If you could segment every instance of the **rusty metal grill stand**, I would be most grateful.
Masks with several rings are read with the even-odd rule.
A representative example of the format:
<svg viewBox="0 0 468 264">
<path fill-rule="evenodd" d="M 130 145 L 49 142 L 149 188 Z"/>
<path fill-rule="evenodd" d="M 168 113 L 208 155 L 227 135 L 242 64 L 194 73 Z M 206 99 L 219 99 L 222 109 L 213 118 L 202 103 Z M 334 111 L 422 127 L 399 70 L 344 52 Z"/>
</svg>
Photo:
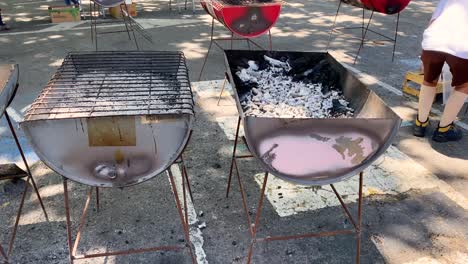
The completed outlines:
<svg viewBox="0 0 468 264">
<path fill-rule="evenodd" d="M 355 27 L 336 27 L 336 23 L 342 3 L 342 0 L 338 0 L 339 2 L 337 10 L 335 15 L 333 24 L 329 34 L 327 45 L 327 50 L 328 50 L 331 42 L 332 36 L 334 32 L 339 32 L 340 30 L 344 30 L 361 29 L 361 37 L 357 39 L 361 40 L 360 41 L 360 45 L 356 54 L 354 58 L 353 64 L 355 64 L 360 53 L 366 41 L 367 32 L 369 31 L 375 34 L 385 39 L 378 41 L 387 41 L 393 43 L 392 60 L 393 63 L 395 54 L 398 35 L 399 22 L 400 16 L 400 12 L 397 13 L 396 25 L 394 34 L 393 38 L 371 29 L 369 27 L 375 11 L 373 9 L 369 18 L 366 26 L 365 19 L 365 7 L 362 8 L 362 25 Z M 366 42 L 372 42 L 376 40 L 369 40 Z M 353 35 L 345 34 L 348 36 L 352 36 Z"/>
<path fill-rule="evenodd" d="M 27 179 L 22 193 L 21 198 L 20 204 L 18 209 L 15 222 L 8 246 L 7 251 L 4 250 L 0 243 L 0 254 L 5 260 L 8 263 L 10 257 L 13 251 L 13 248 L 20 219 L 22 214 L 22 210 L 24 206 L 26 195 L 29 189 L 29 183 L 31 182 L 35 193 L 39 201 L 40 205 L 45 217 L 48 223 L 49 219 L 37 186 L 32 176 L 30 168 L 18 139 L 17 135 L 15 131 L 11 120 L 6 110 L 5 109 L 4 115 L 7 122 L 12 135 L 15 141 L 15 143 L 20 154 L 23 162 L 26 169 Z M 7 105 L 7 108 L 11 103 L 15 96 L 18 86 L 16 85 L 14 93 L 10 101 Z"/>
<path fill-rule="evenodd" d="M 230 43 L 230 49 L 234 48 L 233 47 L 233 41 L 237 40 L 242 41 L 246 41 L 248 46 L 249 50 L 251 49 L 251 44 L 262 50 L 268 50 L 263 47 L 254 41 L 252 39 L 238 36 L 234 36 L 234 32 L 230 31 L 231 32 L 231 36 L 230 37 L 220 38 L 214 38 L 214 32 L 215 20 L 216 19 L 212 18 L 211 29 L 210 38 L 210 42 L 209 47 L 204 59 L 200 73 L 198 79 L 198 81 L 200 81 L 210 53 L 213 44 L 215 44 L 219 49 L 224 50 L 223 46 L 218 42 L 225 41 L 229 41 Z M 272 50 L 272 45 L 271 30 L 268 31 L 269 45 L 269 50 Z"/>
<path fill-rule="evenodd" d="M 181 167 L 183 202 L 183 208 L 179 198 L 172 171 L 171 166 L 167 169 L 173 194 L 176 202 L 176 205 L 183 229 L 184 237 L 186 242 L 185 246 L 177 245 L 173 245 L 153 247 L 132 249 L 102 253 L 77 255 L 78 246 L 81 238 L 82 230 L 84 226 L 93 190 L 94 187 L 96 191 L 96 207 L 99 211 L 99 188 L 90 186 L 76 232 L 75 240 L 73 240 L 71 217 L 70 216 L 70 210 L 67 178 L 63 177 L 64 199 L 66 218 L 67 240 L 69 255 L 69 262 L 72 264 L 76 260 L 111 256 L 126 255 L 160 251 L 180 251 L 188 248 L 192 263 L 196 263 L 195 258 L 191 244 L 189 234 L 189 228 L 187 202 L 187 188 L 191 201 L 193 202 L 192 192 L 186 168 L 183 159 L 181 154 L 175 163 Z"/>
<path fill-rule="evenodd" d="M 122 19 L 125 26 L 125 30 L 108 31 L 102 32 L 98 32 L 97 27 L 98 24 L 102 24 L 113 23 L 111 22 L 105 22 L 107 23 L 102 22 L 98 23 L 97 19 L 94 15 L 95 13 L 99 13 L 100 5 L 91 0 L 89 4 L 90 14 L 90 20 L 91 40 L 95 45 L 95 50 L 98 51 L 98 35 L 101 34 L 119 33 L 126 32 L 130 41 L 132 39 L 130 33 L 132 33 L 134 42 L 137 50 L 140 50 L 137 39 L 136 40 L 135 31 L 136 31 L 141 35 L 148 41 L 153 44 L 153 42 L 151 38 L 139 23 L 136 22 L 130 15 L 129 8 L 125 2 L 119 5 Z"/>
<path fill-rule="evenodd" d="M 361 226 L 362 214 L 362 199 L 363 171 L 359 175 L 359 182 L 358 205 L 357 222 L 351 214 L 348 208 L 332 183 L 330 186 L 337 197 L 346 215 L 352 224 L 354 228 L 348 229 L 337 230 L 286 236 L 269 236 L 262 238 L 257 237 L 257 232 L 259 225 L 259 221 L 261 214 L 265 195 L 265 191 L 269 173 L 265 172 L 264 180 L 263 180 L 261 192 L 254 221 L 250 218 L 245 191 L 240 176 L 239 169 L 237 163 L 237 159 L 249 158 L 253 158 L 253 155 L 237 155 L 237 146 L 239 138 L 239 131 L 241 122 L 241 118 L 239 116 L 237 125 L 230 170 L 227 186 L 226 198 L 229 196 L 231 182 L 233 169 L 235 166 L 236 176 L 241 194 L 243 207 L 251 237 L 251 242 L 247 257 L 247 263 L 251 263 L 255 244 L 262 242 L 278 241 L 283 240 L 290 240 L 307 238 L 333 236 L 340 235 L 349 235 L 354 234 L 356 237 L 356 263 L 360 263 L 361 247 L 361 234 L 362 230 Z M 243 138 L 245 146 L 248 146 L 244 138 Z"/>
</svg>

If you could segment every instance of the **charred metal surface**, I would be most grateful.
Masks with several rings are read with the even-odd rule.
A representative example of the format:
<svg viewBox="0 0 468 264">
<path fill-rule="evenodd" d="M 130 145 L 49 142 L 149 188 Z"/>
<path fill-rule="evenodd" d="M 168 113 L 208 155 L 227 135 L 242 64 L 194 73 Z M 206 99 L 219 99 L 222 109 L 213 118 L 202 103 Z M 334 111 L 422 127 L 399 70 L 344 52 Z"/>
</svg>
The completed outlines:
<svg viewBox="0 0 468 264">
<path fill-rule="evenodd" d="M 386 106 L 380 98 L 371 91 L 328 53 L 314 52 L 251 51 L 250 51 L 226 50 L 225 56 L 228 73 L 233 89 L 238 111 L 243 120 L 245 137 L 249 148 L 267 171 L 285 180 L 306 185 L 320 185 L 329 184 L 340 181 L 355 175 L 362 171 L 383 153 L 387 149 L 398 130 L 401 120 L 391 109 Z M 255 60 L 261 68 L 266 66 L 264 55 L 284 62 L 288 61 L 292 68 L 287 74 L 303 82 L 321 82 L 325 89 L 332 89 L 341 91 L 350 105 L 355 110 L 353 118 L 327 118 L 323 119 L 307 118 L 270 118 L 250 116 L 245 116 L 243 108 L 240 103 L 240 99 L 253 88 L 252 84 L 242 82 L 236 73 L 241 68 L 248 67 L 248 60 Z"/>
</svg>

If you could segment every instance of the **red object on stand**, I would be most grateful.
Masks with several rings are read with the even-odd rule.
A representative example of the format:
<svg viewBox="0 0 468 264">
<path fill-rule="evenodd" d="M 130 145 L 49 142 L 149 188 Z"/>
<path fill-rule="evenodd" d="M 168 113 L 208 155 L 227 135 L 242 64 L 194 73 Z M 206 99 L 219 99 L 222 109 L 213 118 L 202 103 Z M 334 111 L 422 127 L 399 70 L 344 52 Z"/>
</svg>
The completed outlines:
<svg viewBox="0 0 468 264">
<path fill-rule="evenodd" d="M 278 19 L 280 14 L 282 1 L 243 1 L 215 0 L 208 1 L 202 0 L 201 4 L 205 11 L 228 28 L 232 32 L 240 36 L 248 38 L 257 37 L 269 31 L 274 25 Z"/>
<path fill-rule="evenodd" d="M 389 15 L 398 13 L 402 11 L 402 10 L 406 8 L 411 0 L 342 0 L 342 2 L 348 4 L 359 7 L 363 7 L 369 10 L 370 10 L 385 14 L 389 14 Z"/>
</svg>

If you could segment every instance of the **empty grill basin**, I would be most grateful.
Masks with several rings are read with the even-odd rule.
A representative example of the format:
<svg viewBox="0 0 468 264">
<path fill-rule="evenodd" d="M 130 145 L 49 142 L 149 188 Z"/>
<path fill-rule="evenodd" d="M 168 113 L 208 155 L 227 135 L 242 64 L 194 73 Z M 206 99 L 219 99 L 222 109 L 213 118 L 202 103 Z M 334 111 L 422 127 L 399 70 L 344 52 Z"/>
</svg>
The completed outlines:
<svg viewBox="0 0 468 264">
<path fill-rule="evenodd" d="M 59 174 L 72 180 L 88 185 L 102 187 L 122 187 L 137 184 L 156 176 L 162 172 L 176 160 L 183 150 L 188 140 L 192 125 L 193 113 L 193 98 L 183 52 L 134 52 L 104 52 L 70 53 L 42 92 L 29 108 L 21 125 L 37 154 L 47 165 Z"/>
<path fill-rule="evenodd" d="M 19 76 L 19 70 L 17 65 L 11 64 L 4 64 L 0 66 L 0 118 L 1 118 L 14 97 L 17 87 L 18 80 Z"/>
<path fill-rule="evenodd" d="M 259 36 L 267 32 L 273 27 L 279 17 L 281 9 L 282 1 L 276 0 L 202 0 L 201 4 L 205 11 L 228 28 L 232 32 L 240 36 L 249 38 Z"/>
<path fill-rule="evenodd" d="M 324 185 L 340 181 L 357 174 L 368 166 L 386 150 L 397 133 L 401 120 L 382 100 L 329 54 L 320 52 L 254 51 L 226 50 L 225 55 L 226 64 L 229 69 L 228 73 L 234 92 L 238 110 L 243 120 L 244 132 L 249 149 L 267 171 L 278 177 L 291 182 L 307 185 Z M 333 85 L 338 89 L 342 91 L 346 99 L 355 110 L 353 118 L 327 118 L 323 119 L 309 118 L 271 118 L 251 116 L 244 116 L 244 110 L 239 99 L 253 87 L 244 84 L 235 73 L 241 68 L 246 68 L 248 59 L 262 63 L 264 55 L 277 59 L 289 60 L 292 68 L 312 69 L 319 64 L 323 65 L 316 78 Z"/>
<path fill-rule="evenodd" d="M 400 12 L 407 7 L 407 6 L 411 0 L 339 0 L 344 3 L 374 11 L 385 14 L 395 14 Z"/>
</svg>

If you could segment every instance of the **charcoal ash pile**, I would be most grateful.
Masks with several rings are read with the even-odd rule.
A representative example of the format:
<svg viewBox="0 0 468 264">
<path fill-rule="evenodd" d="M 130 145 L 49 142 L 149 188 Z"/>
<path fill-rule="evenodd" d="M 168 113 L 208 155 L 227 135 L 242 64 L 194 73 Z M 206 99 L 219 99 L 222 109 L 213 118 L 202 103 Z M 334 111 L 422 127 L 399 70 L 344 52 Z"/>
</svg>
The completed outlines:
<svg viewBox="0 0 468 264">
<path fill-rule="evenodd" d="M 264 60 L 259 62 L 251 60 L 246 63 L 247 67 L 238 70 L 236 73 L 245 87 L 252 87 L 249 91 L 241 96 L 240 102 L 246 116 L 285 118 L 350 118 L 353 114 L 354 110 L 348 106 L 349 102 L 344 97 L 338 88 L 334 76 L 329 76 L 330 71 L 328 63 L 324 60 L 319 61 L 313 65 L 299 61 L 279 60 L 267 56 L 263 56 Z"/>
</svg>

